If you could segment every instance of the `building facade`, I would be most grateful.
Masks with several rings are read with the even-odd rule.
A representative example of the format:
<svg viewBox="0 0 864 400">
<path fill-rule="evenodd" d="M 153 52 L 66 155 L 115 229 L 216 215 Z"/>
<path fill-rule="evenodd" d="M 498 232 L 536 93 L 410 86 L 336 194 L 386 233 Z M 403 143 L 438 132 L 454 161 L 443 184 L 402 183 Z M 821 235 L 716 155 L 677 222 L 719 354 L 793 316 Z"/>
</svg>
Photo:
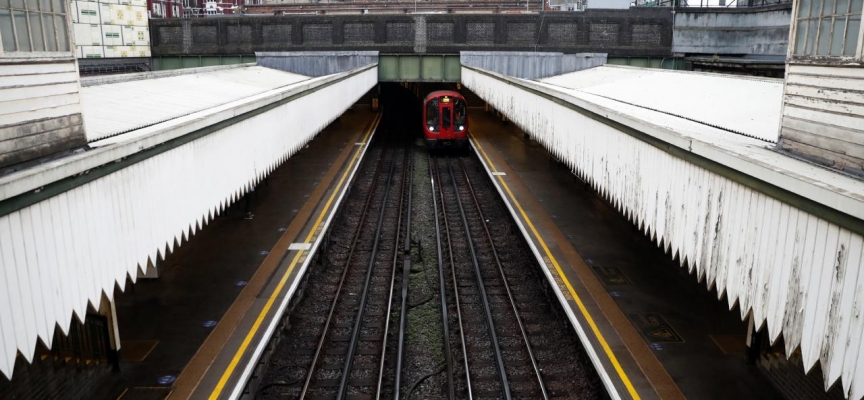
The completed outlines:
<svg viewBox="0 0 864 400">
<path fill-rule="evenodd" d="M 792 33 L 788 50 L 783 112 L 779 146 L 782 150 L 828 167 L 864 178 L 864 55 L 861 50 L 864 46 L 864 26 L 861 22 L 864 9 L 864 0 L 801 0 L 794 3 Z"/>
<path fill-rule="evenodd" d="M 69 7 L 65 0 L 38 1 L 0 1 L 0 170 L 80 147 L 86 143 L 82 119 L 77 68 L 74 48 L 68 33 L 71 20 Z"/>
<path fill-rule="evenodd" d="M 202 17 L 222 15 L 240 14 L 244 4 L 244 0 L 183 0 L 184 4 L 184 17 Z"/>
<path fill-rule="evenodd" d="M 148 5 L 147 0 L 103 0 L 93 1 L 71 0 L 70 5 L 70 12 L 72 16 L 74 42 L 77 57 L 85 59 L 136 57 L 150 57 L 150 38 L 148 24 Z"/>
<path fill-rule="evenodd" d="M 150 18 L 182 18 L 184 14 L 183 11 L 183 0 L 146 0 Z"/>
</svg>

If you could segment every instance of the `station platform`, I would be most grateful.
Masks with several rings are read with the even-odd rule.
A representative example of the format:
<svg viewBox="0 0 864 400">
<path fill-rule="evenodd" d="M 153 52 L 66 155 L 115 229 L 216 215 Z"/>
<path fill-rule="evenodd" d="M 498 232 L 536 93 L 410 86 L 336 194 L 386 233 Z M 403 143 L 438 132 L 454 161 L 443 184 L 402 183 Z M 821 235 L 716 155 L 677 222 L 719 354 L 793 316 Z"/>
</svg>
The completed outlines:
<svg viewBox="0 0 864 400">
<path fill-rule="evenodd" d="M 273 317 L 297 287 L 297 277 L 308 263 L 307 258 L 333 215 L 380 119 L 380 114 L 365 106 L 355 106 L 331 124 L 304 148 L 278 168 L 252 192 L 249 210 L 255 217 L 246 220 L 246 202 L 242 198 L 188 242 L 176 248 L 159 266 L 159 279 L 142 279 L 115 297 L 121 343 L 121 371 L 110 378 L 97 393 L 97 398 L 138 399 L 173 399 L 227 397 L 245 371 L 246 361 L 261 349 L 262 337 L 275 331 Z"/>
<path fill-rule="evenodd" d="M 608 386 L 613 386 L 621 398 L 706 399 L 750 398 L 772 399 L 781 397 L 754 366 L 748 365 L 745 354 L 747 326 L 736 311 L 729 311 L 725 301 L 718 301 L 716 292 L 708 290 L 667 254 L 646 237 L 601 197 L 577 179 L 564 165 L 559 163 L 538 143 L 525 139 L 523 132 L 513 124 L 506 124 L 492 114 L 478 109 L 470 116 L 472 144 L 540 262 L 546 269 L 547 277 L 556 283 L 559 298 L 582 339 L 594 345 L 588 354 L 605 366 L 601 377 Z"/>
<path fill-rule="evenodd" d="M 472 115 L 472 140 L 489 172 L 566 301 L 569 316 L 581 326 L 581 335 L 593 345 L 595 356 L 605 367 L 605 377 L 623 398 L 778 398 L 777 394 L 754 366 L 747 365 L 744 353 L 747 326 L 710 292 L 594 193 L 578 182 L 566 168 L 558 165 L 540 145 L 523 139 L 522 131 L 476 108 Z M 279 330 L 273 316 L 297 288 L 297 279 L 346 189 L 380 117 L 369 109 L 358 108 L 342 116 L 278 169 L 254 191 L 252 206 L 253 220 L 244 220 L 245 202 L 241 200 L 189 242 L 178 248 L 159 266 L 161 276 L 154 280 L 141 280 L 116 296 L 122 359 L 121 371 L 101 391 L 99 398 L 142 399 L 229 398 L 243 377 L 254 373 L 246 362 L 263 350 L 264 337 Z"/>
</svg>

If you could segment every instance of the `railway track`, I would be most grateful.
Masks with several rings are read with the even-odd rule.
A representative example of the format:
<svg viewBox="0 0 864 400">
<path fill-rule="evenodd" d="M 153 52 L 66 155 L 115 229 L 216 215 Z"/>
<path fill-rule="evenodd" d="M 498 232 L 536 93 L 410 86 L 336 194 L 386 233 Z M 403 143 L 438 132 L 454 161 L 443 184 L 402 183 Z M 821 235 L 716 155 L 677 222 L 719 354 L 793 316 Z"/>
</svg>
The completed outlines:
<svg viewBox="0 0 864 400">
<path fill-rule="evenodd" d="M 548 399 L 549 395 L 511 289 L 478 201 L 475 190 L 467 174 L 462 160 L 446 158 L 435 159 L 432 168 L 439 200 L 438 207 L 443 226 L 438 235 L 448 249 L 444 258 L 444 270 L 450 271 L 450 281 L 444 284 L 451 289 L 453 317 L 450 323 L 460 334 L 449 337 L 451 343 L 457 342 L 461 350 L 462 361 L 453 379 L 460 393 L 465 393 L 468 398 L 500 398 L 527 397 Z"/>
<path fill-rule="evenodd" d="M 596 372 L 565 317 L 537 263 L 479 161 L 473 156 L 451 160 L 451 166 L 474 244 L 477 248 L 480 269 L 486 285 L 504 362 L 509 379 L 511 396 L 521 398 L 567 398 L 590 399 L 608 397 Z M 506 398 L 495 394 L 481 392 L 479 397 Z"/>
<path fill-rule="evenodd" d="M 394 304 L 394 288 L 401 273 L 399 261 L 405 232 L 408 190 L 411 184 L 410 174 L 405 173 L 410 167 L 408 148 L 383 145 L 370 150 L 370 160 L 377 160 L 375 167 L 356 182 L 351 194 L 351 202 L 340 218 L 341 228 L 331 237 L 322 268 L 315 269 L 304 292 L 314 294 L 304 296 L 291 315 L 292 327 L 286 343 L 287 352 L 272 362 L 269 374 L 277 376 L 259 390 L 259 397 L 323 398 L 380 398 L 393 389 L 391 370 L 395 369 L 396 354 L 400 344 L 393 341 L 389 332 L 396 324 L 390 317 L 399 304 Z"/>
<path fill-rule="evenodd" d="M 413 153 L 405 141 L 383 138 L 372 145 L 324 246 L 303 287 L 303 295 L 291 311 L 283 341 L 277 345 L 254 398 L 334 399 L 509 398 L 603 398 L 602 386 L 556 302 L 545 293 L 548 285 L 479 163 L 474 157 L 436 157 Z M 423 285 L 434 289 L 428 297 L 412 295 L 409 283 L 412 261 L 431 269 L 439 281 L 423 279 Z M 418 324 L 429 324 L 429 319 L 408 318 L 414 307 L 432 300 L 441 329 L 418 329 Z M 411 209 L 434 215 L 434 225 L 411 226 Z M 423 370 L 416 370 L 417 357 L 431 357 L 440 357 L 440 371 L 426 362 Z M 432 192 L 430 204 L 412 203 L 411 193 Z M 440 335 L 436 349 L 416 347 L 429 335 Z M 430 237 L 433 226 L 435 239 L 431 252 L 427 241 L 412 241 L 412 236 Z M 424 169 L 415 173 L 412 160 L 422 163 Z M 425 172 L 427 160 L 429 180 L 419 179 Z M 417 254 L 417 245 L 426 249 Z M 433 386 L 414 391 L 421 385 Z"/>
</svg>

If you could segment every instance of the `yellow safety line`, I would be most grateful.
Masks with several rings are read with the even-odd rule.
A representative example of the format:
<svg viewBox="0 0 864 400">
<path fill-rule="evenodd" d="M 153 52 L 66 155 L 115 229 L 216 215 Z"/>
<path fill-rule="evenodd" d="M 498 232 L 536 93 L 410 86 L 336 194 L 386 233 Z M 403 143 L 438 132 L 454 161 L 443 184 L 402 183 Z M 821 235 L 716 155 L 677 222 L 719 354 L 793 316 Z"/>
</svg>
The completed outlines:
<svg viewBox="0 0 864 400">
<path fill-rule="evenodd" d="M 600 343 L 600 344 L 633 399 L 640 399 L 640 397 L 631 383 L 593 319 L 587 310 L 571 284 L 563 272 L 559 264 L 529 218 L 501 175 L 497 175 L 497 178 L 513 202 L 528 225 L 531 231 L 551 261 L 557 272 L 558 276 L 562 279 L 571 295 Z M 493 172 L 499 172 L 477 139 L 475 139 L 473 134 L 469 132 L 469 134 L 474 141 L 475 146 L 479 149 L 485 159 Z"/>
<path fill-rule="evenodd" d="M 259 314 L 256 320 L 218 382 L 210 396 L 209 399 L 214 400 L 220 396 L 224 388 L 250 343 L 256 334 L 262 323 L 300 259 L 307 250 L 300 250 L 297 253 L 275 289 L 271 294 L 267 302 Z M 340 179 L 335 189 L 329 198 L 304 242 L 309 243 L 320 226 L 335 197 L 339 192 L 341 187 L 347 178 L 356 160 L 362 152 L 362 146 L 355 153 Z M 368 146 L 368 140 L 378 123 L 381 114 L 379 112 L 373 120 L 372 124 L 365 134 L 363 141 Z"/>
</svg>

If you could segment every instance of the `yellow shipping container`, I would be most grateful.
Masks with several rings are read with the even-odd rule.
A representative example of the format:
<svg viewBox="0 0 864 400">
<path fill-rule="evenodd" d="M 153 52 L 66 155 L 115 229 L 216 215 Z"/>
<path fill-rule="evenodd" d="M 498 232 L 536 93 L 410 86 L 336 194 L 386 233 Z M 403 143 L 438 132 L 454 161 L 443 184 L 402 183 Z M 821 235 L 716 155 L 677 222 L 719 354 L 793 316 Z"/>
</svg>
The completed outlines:
<svg viewBox="0 0 864 400">
<path fill-rule="evenodd" d="M 122 30 L 123 32 L 123 45 L 132 46 L 143 46 L 141 45 L 150 46 L 150 39 L 149 30 L 147 27 L 129 26 L 124 26 Z"/>
<path fill-rule="evenodd" d="M 146 6 L 138 6 L 134 5 L 130 7 L 132 18 L 131 16 L 132 22 L 128 25 L 133 25 L 143 27 L 148 27 L 148 12 Z"/>
<path fill-rule="evenodd" d="M 103 15 L 102 22 L 103 25 L 116 25 L 148 27 L 148 15 L 146 7 L 128 5 L 112 4 L 102 4 L 101 6 Z"/>
</svg>

